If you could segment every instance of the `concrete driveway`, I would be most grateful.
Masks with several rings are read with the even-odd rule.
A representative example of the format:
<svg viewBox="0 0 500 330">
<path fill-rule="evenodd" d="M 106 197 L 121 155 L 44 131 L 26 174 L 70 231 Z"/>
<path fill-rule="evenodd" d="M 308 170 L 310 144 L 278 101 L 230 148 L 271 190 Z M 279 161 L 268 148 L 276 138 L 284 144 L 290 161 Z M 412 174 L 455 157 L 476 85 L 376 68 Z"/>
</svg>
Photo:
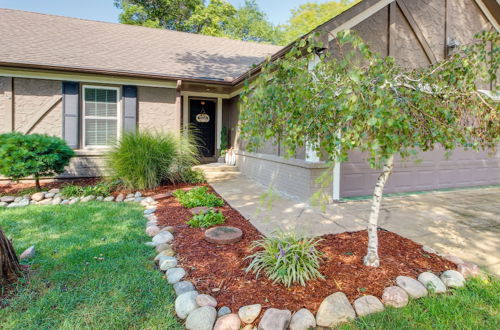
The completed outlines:
<svg viewBox="0 0 500 330">
<path fill-rule="evenodd" d="M 380 227 L 433 248 L 439 252 L 457 255 L 467 261 L 473 262 L 495 274 L 500 275 L 500 187 L 454 190 L 384 198 L 380 214 Z M 293 231 L 312 236 L 318 236 L 365 229 L 370 207 L 370 200 L 352 201 L 329 205 L 322 209 L 313 207 L 282 196 L 246 178 L 235 170 L 222 167 L 220 171 L 210 167 L 207 172 L 209 183 L 232 207 L 236 209 L 256 227 L 263 235 L 269 235 L 278 230 Z"/>
</svg>

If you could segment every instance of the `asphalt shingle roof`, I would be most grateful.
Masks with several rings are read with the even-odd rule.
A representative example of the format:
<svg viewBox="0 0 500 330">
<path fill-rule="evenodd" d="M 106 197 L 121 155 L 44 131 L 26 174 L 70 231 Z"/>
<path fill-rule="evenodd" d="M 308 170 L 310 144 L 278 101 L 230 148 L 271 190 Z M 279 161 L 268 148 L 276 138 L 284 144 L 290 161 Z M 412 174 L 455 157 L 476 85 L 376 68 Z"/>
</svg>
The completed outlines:
<svg viewBox="0 0 500 330">
<path fill-rule="evenodd" d="M 0 63 L 12 65 L 19 64 L 46 67 L 58 67 L 76 70 L 95 71 L 136 75 L 148 75 L 169 78 L 186 78 L 221 81 L 228 77 L 236 78 L 248 71 L 253 64 L 257 64 L 267 57 L 279 51 L 281 47 L 272 45 L 226 39 L 181 32 L 127 25 L 86 20 L 0 8 Z"/>
</svg>

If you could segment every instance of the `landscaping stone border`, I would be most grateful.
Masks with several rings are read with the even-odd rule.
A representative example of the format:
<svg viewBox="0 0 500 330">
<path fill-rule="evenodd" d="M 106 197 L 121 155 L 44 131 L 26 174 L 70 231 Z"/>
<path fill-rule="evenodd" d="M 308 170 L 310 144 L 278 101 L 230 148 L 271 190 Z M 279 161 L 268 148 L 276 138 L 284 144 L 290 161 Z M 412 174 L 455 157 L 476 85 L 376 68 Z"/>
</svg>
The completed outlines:
<svg viewBox="0 0 500 330">
<path fill-rule="evenodd" d="M 175 301 L 175 312 L 180 319 L 185 321 L 186 328 L 190 330 L 239 330 L 243 325 L 243 330 L 305 330 L 317 327 L 332 327 L 359 317 L 383 311 L 388 306 L 399 308 L 406 306 L 410 298 L 416 299 L 427 296 L 429 292 L 442 293 L 452 288 L 464 287 L 467 277 L 482 275 L 477 265 L 465 262 L 456 256 L 437 254 L 456 264 L 458 271 L 448 270 L 438 275 L 428 272 L 423 272 L 415 279 L 405 276 L 397 276 L 396 281 L 397 285 L 388 287 L 384 291 L 381 300 L 374 296 L 368 295 L 358 298 L 351 304 L 343 292 L 336 292 L 325 298 L 321 304 L 315 316 L 312 312 L 304 308 L 294 313 L 288 310 L 280 310 L 272 307 L 267 309 L 262 313 L 262 306 L 258 304 L 251 304 L 242 307 L 237 311 L 232 311 L 228 306 L 223 306 L 216 311 L 217 300 L 210 295 L 198 293 L 194 284 L 184 279 L 186 273 L 185 269 L 180 266 L 174 250 L 170 244 L 175 238 L 173 227 L 160 228 L 155 214 L 157 201 L 153 201 L 143 204 L 146 208 L 144 215 L 147 221 L 145 231 L 153 240 L 145 244 L 155 248 L 158 254 L 153 260 L 158 263 L 159 271 L 165 272 L 167 281 L 173 285 L 177 297 Z M 252 324 L 263 314 L 257 328 Z M 432 250 L 424 246 L 425 251 Z"/>
<path fill-rule="evenodd" d="M 251 304 L 241 307 L 237 312 L 224 305 L 216 311 L 217 301 L 213 296 L 198 293 L 193 283 L 184 280 L 187 271 L 180 266 L 175 252 L 170 244 L 175 240 L 175 228 L 171 227 L 159 228 L 156 214 L 158 200 L 169 196 L 158 195 L 144 198 L 140 192 L 126 195 L 121 194 L 116 197 L 90 196 L 63 199 L 58 189 L 52 189 L 46 192 L 40 192 L 22 197 L 4 196 L 0 198 L 0 207 L 21 207 L 29 205 L 62 205 L 88 202 L 93 200 L 105 202 L 136 202 L 145 207 L 144 216 L 147 221 L 145 232 L 152 240 L 145 244 L 154 248 L 158 254 L 154 259 L 160 271 L 165 272 L 166 280 L 172 285 L 177 296 L 175 303 L 175 312 L 180 319 L 185 320 L 185 327 L 190 330 L 239 330 L 243 324 L 243 330 L 305 330 L 316 327 L 332 327 L 359 317 L 383 311 L 386 306 L 398 308 L 406 306 L 410 298 L 416 299 L 427 296 L 429 292 L 443 293 L 453 288 L 463 287 L 467 278 L 483 275 L 477 265 L 465 262 L 457 256 L 437 254 L 456 264 L 457 270 L 448 270 L 438 274 L 423 272 L 416 279 L 405 276 L 399 276 L 395 279 L 397 285 L 385 288 L 381 300 L 374 296 L 368 295 L 358 298 L 351 304 L 343 292 L 334 292 L 323 300 L 315 316 L 312 312 L 304 308 L 295 312 L 273 308 L 266 309 L 263 314 L 261 304 Z M 30 258 L 34 253 L 34 246 L 23 252 L 22 258 Z M 262 315 L 257 329 L 252 324 Z M 424 246 L 422 250 L 437 253 L 433 250 Z"/>
<path fill-rule="evenodd" d="M 145 206 L 155 202 L 155 200 L 151 197 L 143 197 L 141 192 L 137 192 L 128 194 L 119 194 L 116 198 L 112 196 L 97 196 L 91 195 L 80 197 L 71 197 L 67 198 L 62 196 L 60 193 L 60 189 L 55 188 L 48 191 L 37 192 L 31 195 L 25 195 L 21 197 L 9 196 L 4 196 L 0 197 L 0 207 L 14 208 L 15 207 L 22 207 L 30 205 L 71 205 L 80 202 L 100 201 L 107 202 L 135 202 Z"/>
</svg>

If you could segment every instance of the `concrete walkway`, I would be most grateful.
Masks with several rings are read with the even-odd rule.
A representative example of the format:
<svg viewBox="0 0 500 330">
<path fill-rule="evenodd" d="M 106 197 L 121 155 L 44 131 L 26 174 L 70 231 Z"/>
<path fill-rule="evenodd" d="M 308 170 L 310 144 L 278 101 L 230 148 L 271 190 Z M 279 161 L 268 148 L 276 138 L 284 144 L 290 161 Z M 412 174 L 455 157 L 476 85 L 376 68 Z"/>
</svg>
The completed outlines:
<svg viewBox="0 0 500 330">
<path fill-rule="evenodd" d="M 467 189 L 444 192 L 432 192 L 412 195 L 384 198 L 380 213 L 380 227 L 433 248 L 440 252 L 453 254 L 484 267 L 494 274 L 500 275 L 500 187 L 493 188 Z M 204 165 L 203 168 L 212 187 L 234 208 L 250 221 L 263 235 L 269 235 L 278 230 L 293 231 L 312 236 L 318 236 L 365 229 L 371 202 L 367 200 L 332 204 L 323 209 L 313 207 L 284 197 L 248 179 L 236 171 L 234 167 L 215 165 Z"/>
</svg>

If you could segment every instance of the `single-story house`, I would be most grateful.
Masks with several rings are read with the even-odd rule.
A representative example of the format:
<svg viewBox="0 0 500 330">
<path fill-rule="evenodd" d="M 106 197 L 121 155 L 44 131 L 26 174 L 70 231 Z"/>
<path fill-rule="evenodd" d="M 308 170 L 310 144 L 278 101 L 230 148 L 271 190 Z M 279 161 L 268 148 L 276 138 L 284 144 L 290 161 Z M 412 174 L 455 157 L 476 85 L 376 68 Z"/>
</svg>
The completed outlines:
<svg viewBox="0 0 500 330">
<path fill-rule="evenodd" d="M 256 152 L 245 151 L 238 138 L 239 95 L 246 78 L 259 74 L 259 64 L 269 56 L 278 57 L 290 48 L 144 27 L 100 22 L 0 8 L 0 132 L 45 133 L 62 137 L 78 153 L 63 176 L 80 177 L 96 176 L 103 173 L 103 151 L 125 131 L 143 130 L 160 131 L 177 131 L 194 126 L 200 131 L 204 145 L 203 156 L 208 160 L 215 160 L 220 151 L 222 127 L 227 127 L 230 146 L 236 150 L 238 167 L 246 176 L 296 198 L 306 199 L 319 188 L 315 180 L 327 167 L 318 157 L 307 150 L 298 150 L 294 158 L 285 158 L 279 143 L 269 143 Z M 497 0 L 365 0 L 315 29 L 334 33 L 346 29 L 355 29 L 377 52 L 395 57 L 398 62 L 409 67 L 425 66 L 445 58 L 453 47 L 471 42 L 474 34 L 484 30 L 500 30 L 500 6 Z M 420 163 L 398 160 L 386 192 L 401 192 L 500 184 L 500 154 L 489 155 L 485 152 L 458 150 L 449 158 L 438 148 L 420 155 Z M 365 161 L 362 154 L 352 150 L 349 161 L 335 166 L 333 179 L 328 192 L 335 198 L 371 194 L 377 174 Z"/>
</svg>

